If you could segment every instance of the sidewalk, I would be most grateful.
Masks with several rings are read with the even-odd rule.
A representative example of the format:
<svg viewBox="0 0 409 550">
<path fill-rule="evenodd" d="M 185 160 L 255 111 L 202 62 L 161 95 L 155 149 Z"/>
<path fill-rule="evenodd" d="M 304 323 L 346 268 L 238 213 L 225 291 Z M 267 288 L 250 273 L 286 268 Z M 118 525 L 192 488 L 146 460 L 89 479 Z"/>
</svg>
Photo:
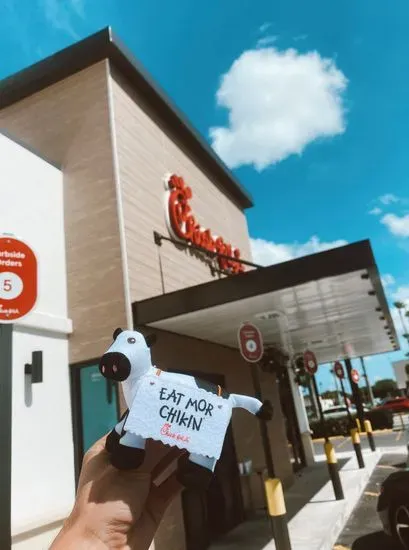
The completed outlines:
<svg viewBox="0 0 409 550">
<path fill-rule="evenodd" d="M 295 482 L 292 487 L 285 492 L 287 512 L 292 550 L 331 550 L 346 521 L 357 503 L 363 490 L 381 455 L 379 451 L 375 453 L 364 451 L 365 469 L 361 470 L 357 466 L 355 454 L 347 453 L 343 456 L 338 458 L 345 499 L 341 501 L 335 501 L 332 486 L 328 479 L 328 472 L 326 463 L 322 456 L 316 457 L 318 461 L 314 466 L 305 469 Z M 211 546 L 209 550 L 275 550 L 275 543 L 271 539 L 270 525 L 265 513 L 260 513 L 256 518 L 245 522 L 231 532 L 225 537 Z"/>
</svg>

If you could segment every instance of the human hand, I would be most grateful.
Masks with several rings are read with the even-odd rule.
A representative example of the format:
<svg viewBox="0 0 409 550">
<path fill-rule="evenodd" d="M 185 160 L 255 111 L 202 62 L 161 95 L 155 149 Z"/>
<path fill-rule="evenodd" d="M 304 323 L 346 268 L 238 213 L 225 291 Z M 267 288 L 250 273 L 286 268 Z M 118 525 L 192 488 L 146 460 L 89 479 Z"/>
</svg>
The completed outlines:
<svg viewBox="0 0 409 550">
<path fill-rule="evenodd" d="M 178 459 L 184 452 L 174 447 L 168 447 L 152 440 L 147 441 L 145 462 L 137 470 L 125 471 L 118 470 L 111 465 L 109 455 L 105 448 L 106 436 L 95 444 L 86 454 L 84 458 L 74 507 L 62 530 L 49 550 L 112 550 L 148 550 L 156 531 L 167 508 L 173 499 L 183 488 L 176 479 L 175 468 Z M 166 479 L 160 484 L 161 479 Z"/>
</svg>

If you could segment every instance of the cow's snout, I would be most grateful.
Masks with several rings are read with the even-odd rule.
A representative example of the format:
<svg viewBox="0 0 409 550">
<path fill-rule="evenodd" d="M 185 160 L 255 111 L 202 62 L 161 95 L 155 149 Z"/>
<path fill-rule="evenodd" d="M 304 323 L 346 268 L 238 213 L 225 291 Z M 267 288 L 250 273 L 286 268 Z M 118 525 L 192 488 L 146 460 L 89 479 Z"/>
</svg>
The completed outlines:
<svg viewBox="0 0 409 550">
<path fill-rule="evenodd" d="M 127 379 L 130 374 L 131 370 L 131 364 L 128 358 L 124 354 L 117 352 L 108 352 L 102 356 L 99 366 L 99 369 L 101 373 L 105 378 L 116 381 L 121 382 Z"/>
</svg>

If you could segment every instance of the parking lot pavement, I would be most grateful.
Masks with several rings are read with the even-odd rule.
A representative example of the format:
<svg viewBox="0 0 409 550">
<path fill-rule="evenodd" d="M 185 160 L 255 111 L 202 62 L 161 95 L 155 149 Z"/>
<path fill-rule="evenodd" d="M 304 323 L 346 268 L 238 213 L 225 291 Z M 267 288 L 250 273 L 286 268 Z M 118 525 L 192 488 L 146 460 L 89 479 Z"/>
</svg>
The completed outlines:
<svg viewBox="0 0 409 550">
<path fill-rule="evenodd" d="M 374 437 L 377 448 L 386 448 L 401 447 L 402 445 L 406 445 L 408 436 L 405 431 L 401 430 L 397 431 L 390 430 L 374 431 Z M 336 452 L 353 452 L 353 448 L 350 437 L 338 436 L 329 437 L 334 446 Z M 313 440 L 315 454 L 319 455 L 323 453 L 323 445 L 324 441 L 322 438 Z M 363 450 L 370 448 L 366 434 L 360 434 L 361 446 Z"/>
<path fill-rule="evenodd" d="M 393 418 L 393 428 L 396 429 L 407 428 L 409 425 L 409 415 L 407 414 L 395 414 Z"/>
<path fill-rule="evenodd" d="M 392 540 L 383 533 L 381 523 L 377 515 L 376 510 L 377 499 L 379 491 L 379 484 L 394 471 L 404 466 L 407 456 L 404 454 L 389 453 L 383 455 L 370 478 L 358 503 L 345 526 L 332 550 L 401 550 L 395 545 Z"/>
</svg>

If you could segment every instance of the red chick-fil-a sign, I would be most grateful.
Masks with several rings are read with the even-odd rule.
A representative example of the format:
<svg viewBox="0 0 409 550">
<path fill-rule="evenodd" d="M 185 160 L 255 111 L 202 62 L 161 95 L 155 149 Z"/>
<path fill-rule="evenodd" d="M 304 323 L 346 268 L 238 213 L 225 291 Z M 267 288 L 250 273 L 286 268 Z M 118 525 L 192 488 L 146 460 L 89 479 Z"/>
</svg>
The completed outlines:
<svg viewBox="0 0 409 550">
<path fill-rule="evenodd" d="M 240 250 L 225 242 L 222 237 L 212 235 L 211 230 L 202 228 L 197 222 L 192 212 L 189 202 L 192 197 L 192 189 L 186 185 L 184 179 L 176 175 L 171 175 L 166 180 L 166 184 L 168 193 L 167 200 L 167 209 L 169 229 L 175 238 L 179 240 L 186 241 L 211 252 L 214 252 L 240 260 Z M 230 274 L 237 274 L 244 271 L 244 266 L 238 261 L 221 257 L 217 258 L 219 269 Z"/>
</svg>

